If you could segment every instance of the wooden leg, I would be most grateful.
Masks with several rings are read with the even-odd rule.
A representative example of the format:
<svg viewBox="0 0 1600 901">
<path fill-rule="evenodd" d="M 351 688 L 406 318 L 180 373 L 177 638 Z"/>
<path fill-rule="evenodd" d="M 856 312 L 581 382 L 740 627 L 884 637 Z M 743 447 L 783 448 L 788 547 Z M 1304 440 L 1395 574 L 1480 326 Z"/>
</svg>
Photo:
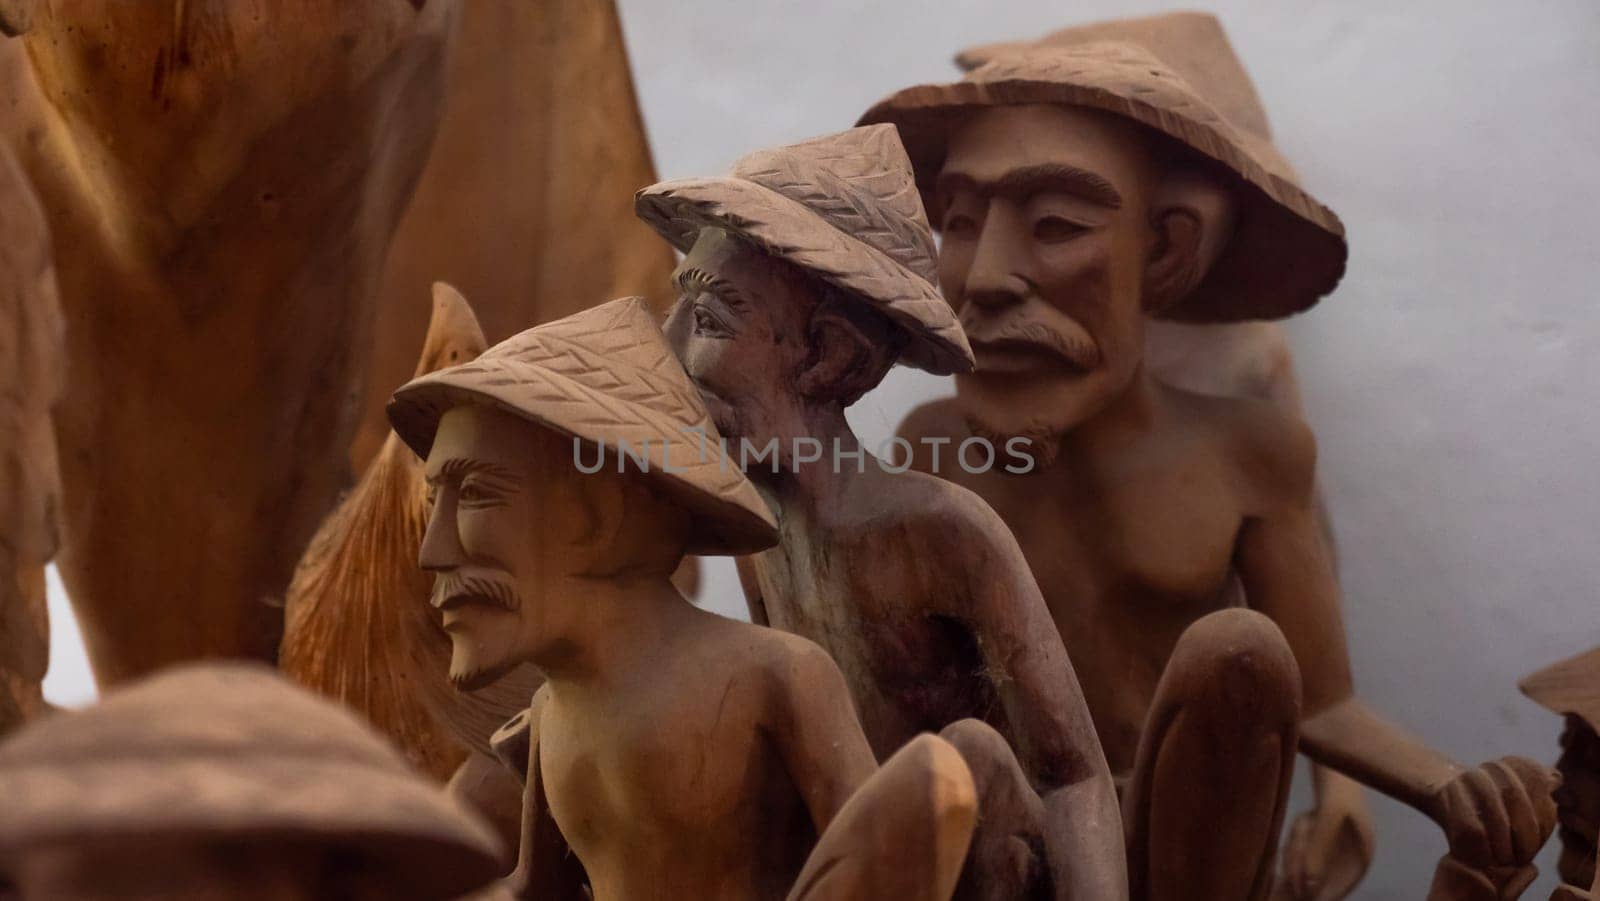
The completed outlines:
<svg viewBox="0 0 1600 901">
<path fill-rule="evenodd" d="M 1181 636 L 1158 687 L 1144 731 L 1123 808 L 1129 858 L 1130 898 L 1139 901 L 1259 901 L 1268 897 L 1296 751 L 1300 703 L 1300 677 L 1294 657 L 1279 629 L 1265 616 L 1243 609 L 1228 609 L 1200 618 Z"/>
<path fill-rule="evenodd" d="M 1044 807 L 1016 758 L 1013 750 L 999 733 L 981 720 L 968 719 L 952 723 L 940 735 L 959 751 L 972 773 L 978 800 L 979 817 L 966 862 L 954 896 L 957 901 L 1011 901 L 1041 897 L 1047 887 L 1047 870 L 1042 851 Z"/>
<path fill-rule="evenodd" d="M 962 868 L 977 817 L 976 792 L 971 774 L 958 751 L 941 738 L 926 733 L 909 742 L 860 787 L 820 837 L 788 897 L 790 901 L 949 901 Z"/>
</svg>

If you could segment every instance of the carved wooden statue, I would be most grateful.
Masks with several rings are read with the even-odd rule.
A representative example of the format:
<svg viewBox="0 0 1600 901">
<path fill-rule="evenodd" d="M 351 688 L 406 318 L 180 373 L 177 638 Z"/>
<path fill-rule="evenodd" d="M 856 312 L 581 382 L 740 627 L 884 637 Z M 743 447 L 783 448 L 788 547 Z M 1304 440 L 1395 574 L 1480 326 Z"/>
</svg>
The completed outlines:
<svg viewBox="0 0 1600 901">
<path fill-rule="evenodd" d="M 1572 887 L 1572 898 L 1581 898 L 1577 887 L 1588 887 L 1594 899 L 1600 899 L 1600 877 L 1595 864 L 1600 825 L 1600 647 L 1549 666 L 1525 677 L 1518 685 L 1528 697 L 1565 720 L 1560 738 L 1561 754 L 1555 766 L 1562 776 L 1562 784 L 1555 794 L 1561 851 L 1558 868 L 1562 881 Z"/>
<path fill-rule="evenodd" d="M 67 328 L 68 378 L 58 415 L 64 494 L 60 564 L 98 679 L 111 684 L 175 660 L 220 655 L 274 656 L 281 627 L 280 598 L 295 562 L 347 477 L 346 457 L 371 335 L 377 285 L 391 234 L 422 168 L 438 118 L 447 41 L 458 4 L 453 0 L 299 0 L 264 13 L 253 4 L 98 0 L 36 0 L 31 6 L 31 31 L 8 43 L 0 91 L 0 128 L 27 170 L 49 216 Z"/>
<path fill-rule="evenodd" d="M 488 739 L 507 720 L 523 709 L 542 680 L 535 669 L 525 665 L 477 691 L 457 691 L 448 678 L 451 642 L 429 600 L 433 579 L 415 563 L 429 513 L 420 461 L 392 432 L 358 485 L 324 523 L 303 558 L 287 591 L 285 633 L 278 664 L 293 680 L 356 709 L 401 748 L 416 767 L 442 781 L 460 773 L 454 789 L 474 802 L 514 845 L 520 822 L 520 786 L 495 763 Z M 471 308 L 455 289 L 442 283 L 434 285 L 432 319 L 415 376 L 477 358 L 487 345 Z"/>
<path fill-rule="evenodd" d="M 501 850 L 488 827 L 408 768 L 397 753 L 350 713 L 297 688 L 260 664 L 189 664 L 115 691 L 92 709 L 42 718 L 0 745 L 0 883 L 27 899 L 403 899 L 446 901 L 490 883 L 501 870 Z"/>
<path fill-rule="evenodd" d="M 957 398 L 914 410 L 901 434 L 924 448 L 918 465 L 937 468 L 927 440 L 1027 440 L 1039 465 L 1027 473 L 965 471 L 946 460 L 937 473 L 974 489 L 1011 525 L 1038 580 L 1072 659 L 1113 771 L 1125 779 L 1123 810 L 1133 898 L 1265 898 L 1296 744 L 1318 762 L 1418 808 L 1443 826 L 1454 858 L 1506 884 L 1518 880 L 1553 826 L 1553 774 L 1520 757 L 1464 769 L 1377 716 L 1353 695 L 1334 574 L 1313 499 L 1314 442 L 1308 430 L 1267 403 L 1197 396 L 1153 381 L 1141 362 L 1145 313 L 1186 321 L 1268 320 L 1305 309 L 1336 285 L 1346 261 L 1342 226 L 1250 136 L 1229 122 L 1175 70 L 1130 35 L 1123 39 L 1001 53 L 954 84 L 911 87 L 874 106 L 861 120 L 898 125 L 943 238 L 938 274 L 976 352 L 977 370 L 957 377 Z M 1346 820 L 1339 798 L 1323 792 L 1317 816 Z"/>
<path fill-rule="evenodd" d="M 1064 47 L 1105 40 L 1132 39 L 1168 64 L 1197 93 L 1254 145 L 1256 152 L 1271 161 L 1274 170 L 1292 179 L 1295 172 L 1273 143 L 1268 117 L 1251 80 L 1214 15 L 1179 11 L 1149 17 L 1089 23 L 1061 29 L 1036 42 L 990 44 L 966 49 L 956 56 L 957 65 L 966 72 L 995 57 L 1036 45 Z M 1146 370 L 1156 381 L 1197 394 L 1265 399 L 1296 419 L 1305 418 L 1288 342 L 1278 322 L 1260 320 L 1192 323 L 1147 316 L 1144 326 L 1144 361 Z M 1363 877 L 1374 851 L 1375 829 L 1358 785 L 1335 771 L 1313 764 L 1313 781 L 1320 804 L 1294 821 L 1283 854 L 1283 877 L 1277 885 L 1277 897 L 1331 900 L 1346 896 Z M 1320 491 L 1315 503 L 1331 550 L 1333 537 Z"/>
<path fill-rule="evenodd" d="M 435 500 L 419 561 L 435 578 L 433 601 L 452 640 L 451 678 L 469 690 L 530 661 L 548 678 L 508 742 L 527 765 L 522 854 L 512 885 L 522 897 L 536 899 L 727 898 L 875 898 L 886 886 L 911 899 L 948 898 L 974 821 L 972 777 L 952 747 L 928 735 L 878 771 L 838 669 L 820 648 L 798 637 L 699 611 L 679 595 L 669 579 L 684 553 L 748 553 L 771 545 L 777 537 L 772 516 L 752 487 L 716 446 L 715 428 L 641 298 L 627 298 L 521 333 L 472 361 L 417 379 L 397 392 L 389 412 L 395 430 L 425 462 Z"/>
<path fill-rule="evenodd" d="M 977 778 L 982 824 L 957 898 L 1125 898 L 1126 879 L 1114 788 L 1075 677 L 1020 550 L 994 512 L 967 490 L 880 459 L 863 447 L 845 420 L 845 408 L 877 384 L 898 359 L 939 374 L 971 369 L 971 355 L 959 325 L 935 286 L 933 240 L 904 150 L 891 127 L 876 125 L 749 155 L 727 177 L 668 181 L 639 192 L 638 213 L 687 255 L 674 278 L 681 297 L 665 330 L 710 410 L 719 433 L 738 444 L 738 463 L 780 514 L 780 544 L 739 561 L 752 620 L 804 636 L 825 648 L 843 670 L 875 753 L 885 759 L 920 732 L 938 729 L 962 751 Z"/>
<path fill-rule="evenodd" d="M 56 517 L 59 504 L 59 480 L 52 414 L 63 381 L 62 330 L 48 236 L 41 209 L 6 147 L 0 144 L 0 735 L 44 710 L 41 687 L 49 657 L 44 568 L 56 550 Z"/>
</svg>

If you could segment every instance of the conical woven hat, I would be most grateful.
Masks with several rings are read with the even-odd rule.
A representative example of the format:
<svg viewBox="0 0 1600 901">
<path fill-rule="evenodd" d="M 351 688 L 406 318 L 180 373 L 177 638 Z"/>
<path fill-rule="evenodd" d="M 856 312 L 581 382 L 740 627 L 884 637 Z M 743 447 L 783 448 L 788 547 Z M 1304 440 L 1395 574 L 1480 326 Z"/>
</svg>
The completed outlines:
<svg viewBox="0 0 1600 901">
<path fill-rule="evenodd" d="M 1307 309 L 1336 286 L 1344 271 L 1347 249 L 1340 219 L 1297 184 L 1294 173 L 1271 144 L 1266 119 L 1242 66 L 1213 17 L 1197 14 L 1177 15 L 1104 23 L 1061 31 L 1035 43 L 993 45 L 964 52 L 957 62 L 974 66 L 960 82 L 907 88 L 876 104 L 862 116 L 861 123 L 892 123 L 898 126 L 925 192 L 942 166 L 949 134 L 962 112 L 995 105 L 1060 104 L 1100 109 L 1141 123 L 1221 166 L 1237 187 L 1238 219 L 1232 239 L 1196 290 L 1162 316 L 1182 321 L 1213 322 L 1282 318 Z"/>
<path fill-rule="evenodd" d="M 969 71 L 994 58 L 1040 48 L 1067 47 L 1097 42 L 1116 41 L 1140 45 L 1168 66 L 1253 145 L 1252 151 L 1264 158 L 1270 171 L 1294 181 L 1293 170 L 1272 144 L 1268 117 L 1250 76 L 1234 50 L 1219 20 L 1209 13 L 1182 11 L 1144 17 L 1119 19 L 1066 27 L 1035 41 L 995 43 L 969 48 L 958 53 L 954 61 L 964 71 Z"/>
<path fill-rule="evenodd" d="M 1532 700 L 1554 713 L 1579 717 L 1592 729 L 1600 732 L 1600 647 L 1555 663 L 1523 678 L 1519 683 L 1520 690 Z"/>
<path fill-rule="evenodd" d="M 468 403 L 485 404 L 562 433 L 600 444 L 614 453 L 624 441 L 633 454 L 648 453 L 648 476 L 694 515 L 688 553 L 707 555 L 739 555 L 771 547 L 777 540 L 775 519 L 737 464 L 723 454 L 717 432 L 696 389 L 674 355 L 642 298 L 622 298 L 517 334 L 471 361 L 418 378 L 397 390 L 387 409 L 394 431 L 420 456 L 427 457 L 441 418 L 448 409 Z"/>
<path fill-rule="evenodd" d="M 867 301 L 911 335 L 900 362 L 938 374 L 970 371 L 974 363 L 964 332 L 937 288 L 936 251 L 910 162 L 892 127 L 858 128 L 748 155 L 737 162 L 727 177 L 671 180 L 643 189 L 636 196 L 636 213 L 681 251 L 688 252 L 703 227 L 721 227 Z"/>
<path fill-rule="evenodd" d="M 352 853 L 417 888 L 416 897 L 456 897 L 483 886 L 504 870 L 498 838 L 477 816 L 408 768 L 398 753 L 348 711 L 292 685 L 258 663 L 193 664 L 172 669 L 115 692 L 90 709 L 51 715 L 13 734 L 0 748 L 0 851 L 11 856 L 35 848 L 138 836 L 187 840 L 307 841 Z"/>
</svg>

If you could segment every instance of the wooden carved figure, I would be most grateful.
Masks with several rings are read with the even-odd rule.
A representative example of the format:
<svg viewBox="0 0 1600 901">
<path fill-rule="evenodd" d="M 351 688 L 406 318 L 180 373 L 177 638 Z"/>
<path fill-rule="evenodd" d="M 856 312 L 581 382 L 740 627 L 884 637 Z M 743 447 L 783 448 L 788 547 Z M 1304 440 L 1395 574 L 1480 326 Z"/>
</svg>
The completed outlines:
<svg viewBox="0 0 1600 901">
<path fill-rule="evenodd" d="M 1342 225 L 1249 136 L 1227 120 L 1171 66 L 1132 38 L 1000 53 L 953 84 L 914 86 L 879 102 L 861 121 L 898 125 L 934 219 L 942 228 L 938 277 L 973 346 L 978 368 L 956 378 L 957 398 L 914 410 L 900 432 L 922 450 L 918 465 L 971 488 L 991 504 L 1018 537 L 1073 661 L 1113 772 L 1120 776 L 1133 898 L 1259 899 L 1271 891 L 1275 848 L 1297 744 L 1316 762 L 1414 806 L 1443 826 L 1453 856 L 1469 866 L 1514 882 L 1553 828 L 1555 774 L 1519 757 L 1463 768 L 1384 720 L 1354 696 L 1335 577 L 1314 502 L 1314 441 L 1306 428 L 1267 402 L 1195 395 L 1152 380 L 1142 360 L 1145 314 L 1196 322 L 1278 318 L 1306 309 L 1337 284 L 1346 262 Z M 968 471 L 935 454 L 972 438 L 1026 442 L 1037 465 L 1025 472 Z M 1346 821 L 1342 784 L 1318 798 L 1318 817 Z"/>
<path fill-rule="evenodd" d="M 959 325 L 935 286 L 933 239 L 904 150 L 891 127 L 876 125 L 748 155 L 725 177 L 668 181 L 639 192 L 638 213 L 687 255 L 674 276 L 680 299 L 665 330 L 740 465 L 779 513 L 780 544 L 739 561 L 752 620 L 806 637 L 824 647 L 842 668 L 875 753 L 885 759 L 922 731 L 939 731 L 962 751 L 977 778 L 982 822 L 958 898 L 1124 898 L 1126 881 L 1113 784 L 1071 667 L 1017 543 L 991 509 L 970 491 L 881 459 L 861 445 L 844 413 L 899 360 L 942 375 L 971 368 L 971 355 Z"/>
<path fill-rule="evenodd" d="M 41 687 L 49 657 L 44 569 L 57 548 L 56 519 L 60 490 L 52 414 L 63 381 L 62 328 L 45 219 L 28 184 L 7 149 L 0 144 L 0 735 L 44 710 Z"/>
<path fill-rule="evenodd" d="M 1562 881 L 1573 887 L 1589 887 L 1600 900 L 1600 876 L 1596 869 L 1597 829 L 1600 825 L 1600 647 L 1551 665 L 1525 677 L 1518 685 L 1530 699 L 1565 719 L 1560 739 L 1561 753 L 1556 765 L 1563 782 L 1555 794 L 1561 849 L 1558 868 Z"/>
<path fill-rule="evenodd" d="M 474 691 L 457 691 L 448 678 L 451 644 L 436 610 L 429 605 L 433 579 L 415 565 L 429 513 L 421 462 L 392 432 L 358 484 L 324 522 L 301 561 L 286 595 L 285 632 L 278 665 L 295 681 L 357 710 L 405 752 L 416 768 L 441 780 L 456 777 L 453 788 L 474 802 L 513 844 L 520 824 L 521 786 L 495 762 L 488 740 L 504 722 L 522 710 L 542 680 L 528 664 Z M 471 307 L 453 287 L 440 283 L 433 286 L 432 318 L 414 376 L 475 359 L 487 346 Z"/>
<path fill-rule="evenodd" d="M 818 646 L 786 633 L 716 616 L 689 605 L 669 579 L 685 553 L 734 554 L 763 550 L 777 538 L 772 515 L 743 475 L 719 452 L 715 427 L 641 298 L 627 298 L 518 334 L 471 361 L 417 379 L 398 390 L 389 408 L 394 430 L 424 460 L 434 508 L 421 546 L 419 563 L 436 578 L 432 600 L 452 641 L 451 677 L 460 688 L 473 689 L 529 661 L 548 679 L 506 739 L 526 766 L 521 858 L 510 887 L 527 899 L 768 898 L 948 898 L 973 826 L 974 786 L 958 752 L 937 737 L 925 736 L 878 770 L 838 668 Z"/>
<path fill-rule="evenodd" d="M 1215 16 L 1196 12 L 1176 12 L 1141 18 L 1088 23 L 1058 30 L 1035 42 L 990 44 L 969 48 L 956 55 L 956 64 L 966 72 L 997 56 L 1038 46 L 1067 47 L 1105 40 L 1133 40 L 1165 62 L 1238 131 L 1275 170 L 1293 179 L 1295 172 L 1273 143 L 1268 117 L 1250 77 Z M 1196 394 L 1266 399 L 1295 419 L 1305 418 L 1291 352 L 1280 324 L 1274 321 L 1182 322 L 1147 315 L 1144 325 L 1144 364 L 1153 380 Z M 1375 838 L 1373 823 L 1357 784 L 1333 770 L 1313 764 L 1313 780 L 1319 804 L 1295 820 L 1282 853 L 1284 869 L 1276 890 L 1279 897 L 1328 901 L 1346 896 L 1358 884 L 1373 856 Z M 1332 534 L 1320 492 L 1315 504 L 1331 549 Z"/>
<path fill-rule="evenodd" d="M 371 338 L 378 283 L 391 235 L 425 161 L 438 119 L 446 53 L 458 0 L 289 0 L 279 3 L 89 0 L 30 1 L 31 30 L 0 45 L 0 135 L 16 152 L 49 215 L 66 329 L 67 379 L 57 416 L 63 483 L 61 568 L 98 680 L 110 685 L 174 661 L 209 656 L 273 657 L 281 631 L 280 601 L 296 561 L 348 478 L 346 460 Z"/>
<path fill-rule="evenodd" d="M 260 664 L 187 664 L 110 693 L 94 708 L 42 718 L 0 745 L 0 884 L 26 899 L 70 898 L 85 901 L 316 901 L 320 899 L 447 901 L 489 884 L 501 870 L 501 848 L 488 827 L 406 766 L 400 755 L 349 712 L 291 685 Z"/>
</svg>

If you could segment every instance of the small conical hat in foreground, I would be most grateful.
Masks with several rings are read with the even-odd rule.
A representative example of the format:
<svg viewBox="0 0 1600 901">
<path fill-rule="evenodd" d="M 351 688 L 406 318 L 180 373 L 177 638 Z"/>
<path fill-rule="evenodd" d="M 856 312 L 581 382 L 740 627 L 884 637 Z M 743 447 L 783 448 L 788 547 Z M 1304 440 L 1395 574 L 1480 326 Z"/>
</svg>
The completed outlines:
<svg viewBox="0 0 1600 901">
<path fill-rule="evenodd" d="M 938 374 L 971 371 L 974 363 L 964 332 L 937 288 L 937 267 L 933 236 L 906 152 L 892 128 L 879 126 L 855 129 L 751 154 L 737 161 L 728 176 L 669 180 L 641 190 L 636 196 L 636 213 L 681 251 L 688 252 L 704 227 L 721 227 L 867 302 L 907 332 L 909 339 L 900 362 Z"/>
<path fill-rule="evenodd" d="M 354 855 L 416 887 L 418 897 L 455 897 L 481 887 L 504 871 L 498 839 L 478 817 L 408 768 L 400 755 L 354 715 L 291 684 L 258 663 L 193 664 L 172 669 L 111 693 L 95 707 L 48 716 L 15 733 L 0 748 L 0 855 L 13 856 L 34 848 L 139 837 L 192 841 L 309 842 Z"/>
<path fill-rule="evenodd" d="M 1519 683 L 1520 690 L 1529 698 L 1554 713 L 1579 717 L 1593 730 L 1600 732 L 1600 647 L 1566 659 L 1524 677 Z"/>
<path fill-rule="evenodd" d="M 476 360 L 425 375 L 399 388 L 387 409 L 395 431 L 417 455 L 426 459 L 445 411 L 464 404 L 483 404 L 584 441 L 597 443 L 611 453 L 623 451 L 649 460 L 647 477 L 692 514 L 688 553 L 704 555 L 739 555 L 771 547 L 777 539 L 775 518 L 735 462 L 729 460 L 697 390 L 675 356 L 642 298 L 623 298 L 520 333 L 489 349 Z"/>
<path fill-rule="evenodd" d="M 859 121 L 897 125 L 925 193 L 943 165 L 950 133 L 967 113 L 999 105 L 1058 104 L 1096 109 L 1136 121 L 1217 165 L 1233 184 L 1239 213 L 1232 239 L 1196 290 L 1161 316 L 1181 321 L 1216 322 L 1282 318 L 1307 309 L 1336 287 L 1343 274 L 1348 250 L 1339 218 L 1304 189 L 1269 140 L 1265 119 L 1242 68 L 1213 17 L 1183 13 L 1178 16 L 1105 23 L 1056 33 L 1039 42 L 994 45 L 965 52 L 959 61 L 975 66 L 958 82 L 910 87 L 879 101 Z"/>
</svg>

